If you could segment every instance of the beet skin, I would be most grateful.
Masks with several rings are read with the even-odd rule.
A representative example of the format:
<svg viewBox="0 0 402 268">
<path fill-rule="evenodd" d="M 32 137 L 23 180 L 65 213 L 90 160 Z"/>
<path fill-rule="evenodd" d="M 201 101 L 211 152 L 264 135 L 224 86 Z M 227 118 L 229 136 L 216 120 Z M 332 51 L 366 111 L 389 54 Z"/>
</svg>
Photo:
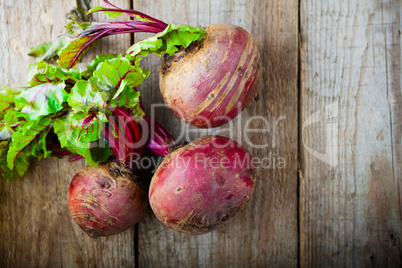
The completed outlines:
<svg viewBox="0 0 402 268">
<path fill-rule="evenodd" d="M 76 174 L 71 182 L 68 195 L 68 203 L 70 213 L 73 219 L 90 237 L 95 238 L 99 236 L 106 236 L 119 233 L 136 224 L 143 214 L 147 204 L 145 191 L 137 184 L 136 179 L 130 171 L 114 163 L 108 163 L 103 165 L 93 166 L 85 166 Z"/>
<path fill-rule="evenodd" d="M 203 40 L 193 43 L 187 48 L 178 52 L 172 56 L 165 55 L 159 76 L 161 93 L 165 102 L 175 115 L 184 122 L 200 128 L 218 127 L 226 123 L 247 107 L 256 94 L 257 87 L 259 56 L 258 47 L 250 34 L 244 29 L 238 26 L 223 24 L 205 26 L 205 36 Z"/>
<path fill-rule="evenodd" d="M 189 234 L 202 234 L 214 230 L 232 217 L 244 207 L 252 195 L 256 180 L 256 170 L 252 163 L 252 158 L 245 148 L 231 139 L 219 136 L 204 136 L 166 156 L 164 160 L 158 168 L 152 179 L 149 192 L 150 205 L 156 216 L 163 224 L 177 231 Z"/>
</svg>

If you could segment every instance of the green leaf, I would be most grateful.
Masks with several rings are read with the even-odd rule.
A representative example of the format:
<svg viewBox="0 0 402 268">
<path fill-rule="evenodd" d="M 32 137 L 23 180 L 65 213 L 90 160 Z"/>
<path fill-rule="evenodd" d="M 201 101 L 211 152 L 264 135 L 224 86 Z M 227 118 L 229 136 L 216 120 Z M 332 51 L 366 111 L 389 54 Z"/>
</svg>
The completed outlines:
<svg viewBox="0 0 402 268">
<path fill-rule="evenodd" d="M 83 30 L 80 24 L 75 21 L 69 21 L 65 26 L 65 30 L 67 34 L 74 36 L 73 38 L 74 38 Z M 61 49 L 60 52 L 58 54 L 62 53 L 61 52 Z"/>
<path fill-rule="evenodd" d="M 75 69 L 71 71 L 42 62 L 30 66 L 29 72 L 32 76 L 27 88 L 15 97 L 15 103 L 18 110 L 20 110 L 17 116 L 21 116 L 29 120 L 36 120 L 43 116 L 55 113 L 63 109 L 63 102 L 66 102 L 68 98 L 68 94 L 65 89 L 66 85 L 65 81 L 68 80 L 76 81 L 79 75 L 75 73 Z"/>
<path fill-rule="evenodd" d="M 137 106 L 139 104 L 139 100 L 140 94 L 138 91 L 134 90 L 127 85 L 127 81 L 123 80 L 122 84 L 109 103 L 109 108 L 122 107 L 126 110 L 130 109 L 129 108 Z"/>
<path fill-rule="evenodd" d="M 84 80 L 79 80 L 74 86 L 71 90 L 68 100 L 69 106 L 75 111 L 87 110 L 94 107 L 101 109 L 105 109 L 108 98 L 107 99 L 108 94 L 104 94 L 103 92 L 97 90 L 97 89 L 91 82 Z"/>
<path fill-rule="evenodd" d="M 37 46 L 31 47 L 28 53 L 28 55 L 37 58 L 35 59 L 41 58 L 39 59 L 43 59 L 43 57 L 51 47 L 53 44 L 50 42 L 46 42 L 48 43 L 43 43 Z"/>
<path fill-rule="evenodd" d="M 97 6 L 86 12 L 89 14 L 94 12 L 98 12 L 100 11 L 106 15 L 112 18 L 115 18 L 121 16 L 125 13 L 128 15 L 132 16 L 139 20 L 147 22 L 155 22 L 142 15 L 134 11 L 134 12 L 121 9 L 121 8 L 116 7 L 112 8 L 113 7 L 107 7 Z M 114 11 L 110 11 L 111 8 Z M 102 11 L 104 10 L 109 10 L 109 11 Z"/>
<path fill-rule="evenodd" d="M 93 36 L 89 36 L 79 37 L 74 40 L 69 42 L 61 51 L 59 55 L 59 59 L 57 62 L 61 67 L 68 68 L 74 67 L 80 60 L 83 54 L 84 54 L 90 49 L 96 46 L 97 42 L 93 42 L 94 39 L 95 41 L 96 36 L 97 35 Z M 77 57 L 78 53 L 80 55 Z"/>
<path fill-rule="evenodd" d="M 167 28 L 162 32 L 136 43 L 127 50 L 127 57 L 131 60 L 139 61 L 140 57 L 146 56 L 150 53 L 161 55 L 162 53 L 166 53 L 172 55 L 179 50 L 179 46 L 188 47 L 191 42 L 203 39 L 204 38 L 205 30 L 204 29 L 187 25 L 177 25 L 169 24 Z"/>
<path fill-rule="evenodd" d="M 99 64 L 96 69 L 93 73 L 93 77 L 90 78 L 91 83 L 95 84 L 100 90 L 111 91 L 111 90 L 119 88 L 123 80 L 126 80 L 129 87 L 133 88 L 142 84 L 143 82 L 148 76 L 150 72 L 146 70 L 141 69 L 138 65 L 133 66 L 127 58 L 121 56 L 116 58 L 107 60 Z"/>
<path fill-rule="evenodd" d="M 65 85 L 63 81 L 54 81 L 32 87 L 18 95 L 16 101 L 19 106 L 24 106 L 19 114 L 29 120 L 35 120 L 39 117 L 50 114 L 55 113 L 63 108 L 62 103 L 67 100 L 68 96 L 67 92 L 64 89 Z"/>
<path fill-rule="evenodd" d="M 16 157 L 15 162 L 15 167 L 14 169 L 10 169 L 7 164 L 7 152 L 9 151 L 9 147 L 11 140 L 8 140 L 0 142 L 0 162 L 1 176 L 9 181 L 13 181 L 23 176 L 23 175 L 27 170 L 29 166 L 29 160 L 27 155 L 25 154 L 20 154 Z"/>
<path fill-rule="evenodd" d="M 6 157 L 3 156 L 6 156 L 9 146 L 10 140 L 2 140 L 4 141 L 0 141 L 0 161 L 4 159 L 5 158 L 6 160 Z"/>
<path fill-rule="evenodd" d="M 101 112 L 87 113 L 79 112 L 68 115 L 68 117 L 56 119 L 54 126 L 54 130 L 57 135 L 62 147 L 66 148 L 73 153 L 81 154 L 89 165 L 97 165 L 100 161 L 92 158 L 91 148 L 93 147 L 93 143 L 99 140 L 101 136 L 101 133 L 107 121 L 106 116 Z M 83 118 L 89 118 L 86 120 Z"/>
<path fill-rule="evenodd" d="M 45 157 L 49 156 L 51 152 L 47 151 L 46 146 L 46 139 L 47 135 L 51 128 L 54 121 L 51 117 L 43 117 L 37 121 L 32 121 L 26 122 L 18 127 L 17 131 L 13 134 L 12 138 L 7 155 L 7 159 L 8 167 L 11 171 L 15 166 L 15 162 L 17 157 L 22 154 L 23 155 L 39 157 Z"/>
<path fill-rule="evenodd" d="M 12 133 L 14 133 L 14 128 L 13 130 L 12 126 L 18 123 L 19 121 L 19 119 L 16 111 L 12 110 L 10 110 L 4 115 L 4 119 L 5 127 Z"/>
<path fill-rule="evenodd" d="M 138 122 L 142 120 L 145 115 L 145 112 L 141 109 L 139 105 L 134 105 L 136 106 L 130 106 L 127 108 L 125 108 L 126 110 L 136 122 Z"/>
<path fill-rule="evenodd" d="M 97 6 L 91 9 L 87 12 L 88 14 L 99 11 L 102 11 L 102 13 L 103 13 L 112 18 L 115 18 L 123 15 L 123 12 L 119 11 L 104 11 L 101 10 L 109 9 L 111 8 L 108 8 L 100 6 Z"/>
<path fill-rule="evenodd" d="M 66 18 L 75 21 L 88 21 L 89 19 L 87 12 L 90 8 L 90 4 L 91 0 L 76 0 L 76 7 L 71 10 L 67 15 Z"/>
<path fill-rule="evenodd" d="M 7 153 L 9 148 L 9 144 L 11 140 L 9 139 L 5 140 L 0 141 L 0 165 L 1 173 L 5 173 L 9 169 L 7 165 Z"/>
<path fill-rule="evenodd" d="M 9 139 L 12 137 L 12 133 L 6 126 L 6 124 L 4 120 L 2 121 L 0 121 L 0 141 L 8 140 Z"/>
<path fill-rule="evenodd" d="M 10 110 L 14 110 L 15 104 L 14 105 L 14 100 L 15 96 L 19 94 L 22 91 L 19 89 L 15 89 L 5 86 L 3 86 L 0 90 L 0 120 L 4 118 L 5 113 Z"/>
<path fill-rule="evenodd" d="M 45 83 L 49 80 L 63 80 L 71 79 L 75 81 L 82 78 L 80 68 L 77 67 L 68 69 L 59 66 L 55 66 L 42 61 L 35 63 L 29 65 L 27 73 L 28 80 L 27 87 Z"/>
<path fill-rule="evenodd" d="M 115 58 L 105 59 L 112 56 L 104 55 L 93 62 L 93 66 L 98 65 L 89 80 L 81 80 L 77 82 L 71 90 L 68 100 L 68 104 L 74 111 L 87 110 L 93 108 L 99 110 L 116 107 L 128 107 L 137 105 L 139 101 L 139 93 L 134 90 L 133 88 L 143 83 L 150 71 L 143 70 L 137 66 L 131 65 L 129 60 L 121 56 Z"/>
<path fill-rule="evenodd" d="M 91 156 L 94 161 L 97 161 L 106 162 L 109 158 L 111 154 L 111 150 L 109 142 L 105 138 L 101 138 L 96 142 L 91 143 Z"/>
<path fill-rule="evenodd" d="M 10 170 L 7 166 L 3 169 L 3 165 L 2 163 L 1 167 L 4 172 L 3 177 L 7 179 L 9 181 L 14 181 L 23 176 L 28 169 L 30 162 L 30 161 L 29 157 L 25 154 L 20 154 L 15 160 L 15 168 L 11 169 Z"/>
<path fill-rule="evenodd" d="M 47 61 L 49 60 L 54 61 L 62 50 L 72 39 L 71 37 L 65 36 L 61 36 L 53 43 L 43 43 L 37 46 L 33 47 L 29 50 L 28 55 L 35 58 L 36 61 L 46 60 Z"/>
<path fill-rule="evenodd" d="M 75 20 L 68 22 L 65 26 L 66 33 L 69 35 L 77 36 L 84 30 L 90 27 L 96 26 L 103 23 L 98 22 L 80 21 Z"/>
<path fill-rule="evenodd" d="M 98 54 L 94 60 L 89 64 L 87 65 L 86 69 L 82 74 L 83 77 L 87 79 L 89 79 L 92 75 L 93 77 L 93 72 L 95 71 L 99 64 L 107 60 L 112 59 L 117 57 L 121 57 L 121 55 L 113 54 L 107 54 L 101 53 L 103 54 Z"/>
<path fill-rule="evenodd" d="M 69 114 L 68 119 L 70 123 L 72 132 L 76 132 L 73 136 L 77 136 L 79 141 L 89 143 L 97 140 L 100 138 L 100 134 L 103 129 L 106 125 L 104 123 L 108 121 L 106 116 L 103 112 L 91 110 L 86 111 L 73 112 Z"/>
</svg>

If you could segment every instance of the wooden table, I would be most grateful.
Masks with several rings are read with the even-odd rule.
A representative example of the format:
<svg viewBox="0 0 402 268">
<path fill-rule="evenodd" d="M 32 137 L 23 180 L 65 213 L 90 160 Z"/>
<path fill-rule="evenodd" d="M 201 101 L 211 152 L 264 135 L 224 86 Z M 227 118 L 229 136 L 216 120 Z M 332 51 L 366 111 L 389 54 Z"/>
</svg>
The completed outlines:
<svg viewBox="0 0 402 268">
<path fill-rule="evenodd" d="M 236 119 L 230 132 L 228 126 L 210 130 L 187 129 L 189 139 L 218 132 L 227 136 L 231 134 L 257 158 L 265 160 L 254 195 L 244 211 L 216 231 L 201 236 L 190 236 L 174 232 L 161 225 L 149 209 L 137 226 L 113 237 L 90 239 L 71 221 L 67 206 L 67 191 L 71 178 L 84 162 L 70 163 L 66 160 L 47 159 L 33 165 L 23 178 L 15 182 L 0 181 L 0 267 L 269 267 L 344 267 L 397 267 L 402 265 L 402 158 L 401 17 L 402 5 L 399 0 L 355 0 L 349 1 L 277 0 L 214 0 L 164 0 L 114 0 L 113 4 L 128 8 L 132 7 L 168 22 L 198 26 L 217 23 L 229 23 L 242 26 L 254 36 L 259 47 L 262 59 L 258 98 Z M 55 40 L 63 31 L 65 13 L 74 6 L 75 1 L 27 0 L 2 0 L 0 4 L 0 84 L 13 86 L 25 82 L 27 65 L 33 61 L 27 55 L 28 48 L 43 42 Z M 146 112 L 151 113 L 151 103 L 163 103 L 158 88 L 159 57 L 149 57 L 141 63 L 153 72 L 141 88 Z M 134 36 L 122 35 L 103 39 L 96 51 L 83 58 L 88 63 L 99 52 L 124 52 L 134 40 Z M 186 127 L 160 106 L 156 118 L 176 136 Z M 98 14 L 97 19 L 111 19 Z M 137 35 L 136 40 L 142 39 L 145 35 Z"/>
</svg>

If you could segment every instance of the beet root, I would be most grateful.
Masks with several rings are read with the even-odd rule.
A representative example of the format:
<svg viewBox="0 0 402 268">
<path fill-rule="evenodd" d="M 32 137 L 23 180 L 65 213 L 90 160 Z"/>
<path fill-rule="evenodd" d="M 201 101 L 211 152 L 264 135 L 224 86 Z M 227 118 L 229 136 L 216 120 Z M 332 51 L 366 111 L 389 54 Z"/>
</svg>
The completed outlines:
<svg viewBox="0 0 402 268">
<path fill-rule="evenodd" d="M 256 181 L 256 170 L 252 162 L 252 158 L 246 149 L 231 139 L 219 136 L 204 136 L 166 156 L 158 168 L 152 179 L 149 192 L 150 205 L 157 218 L 166 226 L 177 231 L 189 234 L 202 234 L 213 230 L 225 223 L 244 207 L 252 195 Z"/>
<path fill-rule="evenodd" d="M 166 104 L 177 117 L 184 122 L 202 128 L 217 127 L 226 123 L 247 107 L 256 94 L 257 87 L 259 56 L 258 47 L 250 34 L 244 29 L 238 26 L 222 24 L 205 26 L 205 39 L 195 43 L 171 56 L 165 55 L 159 75 L 161 93 Z"/>
<path fill-rule="evenodd" d="M 144 190 L 140 187 L 131 171 L 121 167 L 115 163 L 108 163 L 96 166 L 85 166 L 75 175 L 70 184 L 68 196 L 68 204 L 70 213 L 73 219 L 90 237 L 95 238 L 99 236 L 107 236 L 119 233 L 136 224 L 142 216 L 145 210 L 147 203 L 146 194 Z"/>
</svg>

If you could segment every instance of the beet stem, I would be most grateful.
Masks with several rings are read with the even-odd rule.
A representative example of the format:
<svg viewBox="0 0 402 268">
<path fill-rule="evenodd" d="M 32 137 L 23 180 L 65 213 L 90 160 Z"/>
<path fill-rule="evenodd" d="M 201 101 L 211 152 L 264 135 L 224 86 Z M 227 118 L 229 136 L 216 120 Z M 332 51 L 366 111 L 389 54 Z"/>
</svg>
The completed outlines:
<svg viewBox="0 0 402 268">
<path fill-rule="evenodd" d="M 61 149 L 62 148 L 60 143 L 56 143 L 58 144 L 50 144 L 46 145 L 48 149 L 53 150 L 57 149 Z"/>
<path fill-rule="evenodd" d="M 124 129 L 125 138 L 123 140 L 123 136 L 119 136 L 119 140 L 122 142 L 124 149 L 124 161 L 126 165 L 129 163 L 130 159 L 129 159 L 131 154 L 134 153 L 133 146 L 134 140 L 133 142 L 132 132 L 130 128 L 130 126 L 126 120 L 125 116 L 120 112 L 121 108 L 116 108 L 112 111 L 116 118 L 117 118 Z"/>
<path fill-rule="evenodd" d="M 144 116 L 144 120 L 147 121 L 150 126 L 150 137 L 147 144 L 147 147 L 154 153 L 161 156 L 166 155 L 171 152 L 174 147 L 176 143 L 174 139 L 170 133 L 161 125 L 157 122 L 146 116 Z"/>
<path fill-rule="evenodd" d="M 53 151 L 51 154 L 55 156 L 60 156 L 69 155 L 73 154 L 69 151 L 65 150 L 66 151 Z"/>
<path fill-rule="evenodd" d="M 128 33 L 143 32 L 158 33 L 163 31 L 164 29 L 157 27 L 153 24 L 148 22 L 134 21 L 123 21 L 119 22 L 102 22 L 101 25 L 94 26 L 87 29 L 78 34 L 78 37 L 90 36 L 100 31 L 109 30 L 114 30 L 109 33 L 103 36 L 107 36 L 117 34 Z"/>
<path fill-rule="evenodd" d="M 77 156 L 70 157 L 68 161 L 71 162 L 77 161 L 84 158 L 82 155 L 75 155 Z"/>
<path fill-rule="evenodd" d="M 120 137 L 122 137 L 122 134 L 113 117 L 109 116 L 108 117 L 109 125 L 113 125 L 113 129 L 111 127 L 108 128 L 109 131 L 105 131 L 105 137 L 109 142 L 112 147 L 112 143 L 114 143 L 114 147 L 115 149 L 113 151 L 117 159 L 117 161 L 124 165 L 126 157 L 125 156 L 125 152 L 124 147 L 120 140 Z M 117 137 L 113 134 L 113 130 L 115 131 L 117 135 Z"/>
<path fill-rule="evenodd" d="M 109 133 L 113 133 L 109 125 L 108 127 L 104 128 L 101 132 L 102 135 L 105 136 L 106 139 L 109 143 L 114 155 L 115 155 L 116 158 L 119 158 L 119 153 L 118 146 L 116 142 L 116 138 L 111 134 Z"/>
<path fill-rule="evenodd" d="M 70 64 L 68 68 L 72 68 L 77 60 L 84 50 L 88 47 L 94 42 L 98 39 L 102 37 L 104 35 L 113 30 L 104 30 L 106 31 L 102 31 L 98 34 L 81 48 L 75 56 Z"/>
<path fill-rule="evenodd" d="M 160 25 L 165 28 L 168 26 L 166 23 L 160 20 L 154 18 L 150 16 L 135 10 L 126 9 L 122 9 L 110 3 L 109 1 L 105 0 L 104 1 L 106 4 L 110 9 L 106 9 L 97 11 L 95 12 L 104 11 L 111 11 L 124 12 L 122 13 L 131 17 L 136 17 L 133 15 L 137 15 L 147 19 L 156 23 Z"/>
<path fill-rule="evenodd" d="M 104 0 L 104 1 L 109 8 L 98 10 L 92 12 L 105 12 L 103 11 L 121 12 L 131 17 L 139 16 L 150 21 L 127 21 L 109 22 L 97 23 L 97 25 L 88 28 L 84 30 L 76 36 L 79 37 L 92 36 L 93 38 L 86 43 L 78 52 L 74 57 L 71 62 L 68 68 L 72 68 L 72 67 L 86 48 L 87 49 L 93 42 L 103 37 L 117 34 L 142 32 L 157 33 L 161 32 L 167 28 L 168 24 L 138 11 L 134 10 L 126 9 L 122 9 L 115 6 L 108 1 Z"/>
<path fill-rule="evenodd" d="M 133 142 L 139 142 L 141 139 L 141 131 L 134 119 L 129 115 L 127 111 L 118 107 L 117 109 L 116 107 L 116 112 L 120 114 L 120 115 L 124 117 L 127 123 L 130 127 L 130 130 L 132 130 L 135 138 L 134 138 Z"/>
</svg>

